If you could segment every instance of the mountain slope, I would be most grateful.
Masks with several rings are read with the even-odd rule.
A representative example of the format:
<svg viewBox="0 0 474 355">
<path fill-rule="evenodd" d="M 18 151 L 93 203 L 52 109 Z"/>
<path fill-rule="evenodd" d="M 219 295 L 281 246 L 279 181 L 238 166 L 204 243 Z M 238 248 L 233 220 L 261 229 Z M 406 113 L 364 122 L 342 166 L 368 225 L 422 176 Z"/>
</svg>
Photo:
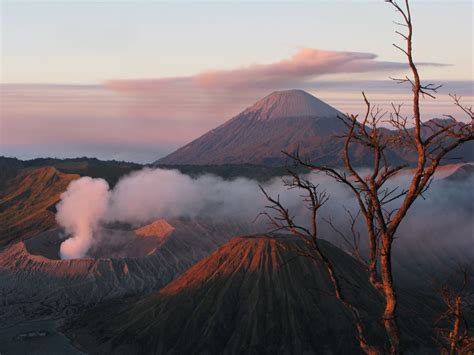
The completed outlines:
<svg viewBox="0 0 474 355">
<path fill-rule="evenodd" d="M 337 119 L 338 111 L 330 106 L 301 90 L 290 90 L 272 93 L 227 122 L 171 154 L 157 161 L 158 164 L 235 164 L 248 163 L 270 165 L 283 165 L 282 150 L 293 151 L 299 147 L 303 155 L 310 155 L 317 159 L 327 162 L 333 161 L 339 152 L 338 143 L 334 141 L 333 135 L 340 133 L 344 125 Z"/>
<path fill-rule="evenodd" d="M 8 243 L 14 240 L 26 238 L 30 236 L 54 227 L 56 225 L 54 213 L 54 207 L 59 200 L 61 193 L 65 191 L 69 183 L 80 176 L 73 174 L 64 174 L 52 167 L 43 167 L 41 168 L 25 169 L 21 170 L 15 177 L 6 181 L 0 191 L 0 246 Z"/>
<path fill-rule="evenodd" d="M 354 328 L 350 317 L 334 297 L 325 269 L 310 258 L 298 256 L 289 249 L 306 247 L 302 242 L 290 236 L 277 236 L 258 235 L 234 238 L 207 258 L 189 269 L 177 279 L 158 292 L 138 300 L 93 310 L 85 315 L 68 333 L 85 351 L 93 353 L 140 354 L 323 354 L 360 353 L 354 334 Z M 374 290 L 367 282 L 362 265 L 336 247 L 327 242 L 321 241 L 321 246 L 330 259 L 334 261 L 340 274 L 344 279 L 343 286 L 351 300 L 356 302 L 367 325 L 371 339 L 378 342 L 382 340 L 376 318 L 382 307 Z M 424 299 L 422 304 L 413 297 L 409 305 L 417 309 L 418 318 L 403 324 L 405 347 L 417 347 L 430 346 L 430 319 L 423 319 L 422 313 L 430 314 L 430 299 Z M 401 312 L 407 312 L 407 306 L 401 305 Z"/>
</svg>

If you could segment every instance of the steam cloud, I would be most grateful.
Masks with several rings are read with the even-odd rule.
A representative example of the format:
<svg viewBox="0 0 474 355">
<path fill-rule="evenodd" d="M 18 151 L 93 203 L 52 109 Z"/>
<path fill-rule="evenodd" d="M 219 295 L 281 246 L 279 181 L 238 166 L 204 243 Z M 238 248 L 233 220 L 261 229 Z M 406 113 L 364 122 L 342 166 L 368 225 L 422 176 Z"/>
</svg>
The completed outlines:
<svg viewBox="0 0 474 355">
<path fill-rule="evenodd" d="M 122 178 L 112 191 L 105 180 L 84 177 L 71 183 L 58 204 L 57 221 L 72 237 L 64 241 L 61 247 L 61 258 L 66 259 L 83 257 L 94 244 L 99 242 L 105 236 L 97 231 L 101 224 L 118 221 L 140 226 L 160 218 L 191 217 L 208 217 L 216 219 L 224 217 L 240 220 L 244 223 L 250 223 L 268 204 L 255 181 L 244 178 L 239 178 L 229 181 L 209 174 L 193 178 L 174 170 L 150 169 L 146 168 Z M 426 200 L 421 199 L 412 207 L 412 211 L 402 225 L 399 232 L 402 242 L 397 242 L 399 249 L 405 253 L 423 243 L 441 242 L 446 248 L 460 247 L 465 249 L 472 241 L 472 230 L 474 230 L 472 196 L 471 179 L 469 183 L 436 181 L 425 195 Z M 321 211 L 321 217 L 331 217 L 334 224 L 343 229 L 348 227 L 347 217 L 341 206 L 353 211 L 357 211 L 357 206 L 350 191 L 322 174 L 306 176 L 325 189 L 330 196 L 330 201 Z M 279 195 L 283 204 L 288 207 L 299 223 L 307 221 L 307 209 L 302 205 L 300 191 L 294 190 L 287 191 L 279 177 L 264 184 L 266 191 L 273 196 Z M 342 246 L 342 241 L 331 237 L 335 234 L 327 224 L 321 223 L 321 236 Z M 406 186 L 408 180 L 401 176 L 392 184 Z"/>
<path fill-rule="evenodd" d="M 244 178 L 238 178 L 230 181 L 211 175 L 205 175 L 194 178 L 174 170 L 152 169 L 146 168 L 123 177 L 111 191 L 105 180 L 83 177 L 71 183 L 66 191 L 61 197 L 61 201 L 58 205 L 57 221 L 71 237 L 61 244 L 61 259 L 82 258 L 94 244 L 99 242 L 102 234 L 98 230 L 103 223 L 122 222 L 140 226 L 160 218 L 193 217 L 203 217 L 216 218 L 227 217 L 247 223 L 251 223 L 259 213 L 263 211 L 267 202 L 260 190 L 257 182 Z M 281 179 L 274 179 L 263 186 L 272 195 L 280 194 L 284 189 Z M 283 202 L 296 209 L 299 204 L 298 193 L 282 195 Z"/>
<path fill-rule="evenodd" d="M 84 177 L 70 183 L 66 191 L 62 194 L 60 202 L 57 207 L 58 212 L 56 216 L 57 221 L 72 237 L 66 240 L 61 244 L 60 253 L 62 259 L 71 259 L 81 257 L 85 255 L 92 244 L 94 231 L 97 227 L 107 208 L 109 196 L 109 187 L 107 182 L 102 179 L 95 179 L 88 177 Z"/>
</svg>

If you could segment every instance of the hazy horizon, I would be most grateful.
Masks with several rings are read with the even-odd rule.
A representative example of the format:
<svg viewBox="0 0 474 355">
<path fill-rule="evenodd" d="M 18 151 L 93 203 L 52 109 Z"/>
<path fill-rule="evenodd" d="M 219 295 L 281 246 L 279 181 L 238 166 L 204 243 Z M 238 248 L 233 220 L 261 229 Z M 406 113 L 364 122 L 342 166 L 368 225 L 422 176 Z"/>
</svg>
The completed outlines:
<svg viewBox="0 0 474 355">
<path fill-rule="evenodd" d="M 148 1 L 137 3 L 127 1 L 55 1 L 41 2 L 8 0 L 1 3 L 1 54 L 0 154 L 25 159 L 40 157 L 76 157 L 85 156 L 150 163 L 223 123 L 272 91 L 295 88 L 305 90 L 343 112 L 358 113 L 363 109 L 360 91 L 365 90 L 372 102 L 388 108 L 391 102 L 407 102 L 410 89 L 390 81 L 388 77 L 403 77 L 407 67 L 403 55 L 391 45 L 400 39 L 394 34 L 396 14 L 381 1 L 325 1 L 305 2 L 283 1 L 241 2 L 184 2 Z M 457 112 L 447 94 L 454 93 L 462 95 L 466 102 L 473 101 L 472 58 L 472 5 L 471 1 L 439 2 L 414 1 L 412 5 L 415 24 L 416 59 L 425 82 L 444 84 L 436 101 L 428 101 L 422 106 L 425 120 Z M 431 26 L 440 22 L 444 26 Z"/>
</svg>

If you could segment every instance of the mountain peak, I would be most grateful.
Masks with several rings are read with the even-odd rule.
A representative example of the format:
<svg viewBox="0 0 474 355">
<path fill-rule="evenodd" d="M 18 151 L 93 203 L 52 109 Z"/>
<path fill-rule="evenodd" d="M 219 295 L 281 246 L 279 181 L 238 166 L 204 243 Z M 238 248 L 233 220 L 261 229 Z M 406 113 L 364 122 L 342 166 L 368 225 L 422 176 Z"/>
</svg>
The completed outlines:
<svg viewBox="0 0 474 355">
<path fill-rule="evenodd" d="M 341 140 L 334 140 L 332 136 L 344 133 L 345 125 L 335 118 L 342 113 L 308 93 L 302 90 L 284 90 L 271 93 L 229 120 L 183 147 L 156 162 L 158 164 L 189 164 L 193 165 L 216 164 L 233 164 L 250 163 L 264 165 L 277 165 L 284 166 L 287 162 L 281 150 L 294 151 L 300 147 L 305 147 L 300 151 L 306 157 L 310 157 L 312 161 L 320 157 L 327 162 L 329 152 L 332 161 L 339 159 L 337 155 L 340 149 Z"/>
<path fill-rule="evenodd" d="M 302 90 L 292 89 L 293 90 L 275 91 L 257 102 L 252 106 L 246 109 L 243 114 L 256 113 L 258 120 L 271 120 L 281 118 L 308 116 L 327 117 L 335 116 L 341 113 L 327 104 L 308 93 Z"/>
</svg>

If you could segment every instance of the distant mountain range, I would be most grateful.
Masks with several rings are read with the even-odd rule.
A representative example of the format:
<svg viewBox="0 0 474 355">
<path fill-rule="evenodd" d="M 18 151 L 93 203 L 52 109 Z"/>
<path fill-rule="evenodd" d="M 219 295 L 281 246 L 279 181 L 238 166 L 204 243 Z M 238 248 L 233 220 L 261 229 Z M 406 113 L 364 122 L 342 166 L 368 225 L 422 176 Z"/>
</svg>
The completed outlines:
<svg viewBox="0 0 474 355">
<path fill-rule="evenodd" d="M 301 90 L 290 90 L 273 92 L 228 121 L 167 156 L 156 161 L 155 164 L 198 165 L 241 164 L 247 163 L 271 166 L 282 166 L 289 161 L 281 151 L 294 152 L 299 149 L 301 157 L 313 162 L 335 166 L 341 165 L 343 161 L 343 139 L 335 137 L 346 132 L 346 127 L 337 117 L 342 115 L 341 112 L 306 92 Z M 392 163 L 404 163 L 413 164 L 416 160 L 415 152 L 408 149 L 392 149 L 388 152 Z M 359 167 L 371 164 L 372 160 L 370 152 L 354 144 L 352 151 L 353 160 Z M 453 156 L 460 157 L 467 161 L 474 161 L 474 144 L 469 142 L 457 150 Z M 384 128 L 384 134 L 395 134 L 395 132 Z M 435 119 L 439 123 L 445 120 Z"/>
<path fill-rule="evenodd" d="M 84 157 L 63 159 L 51 158 L 40 158 L 28 160 L 21 160 L 16 158 L 12 158 L 0 156 L 0 187 L 23 170 L 47 167 L 52 167 L 65 174 L 76 174 L 82 176 L 89 176 L 95 178 L 104 178 L 112 187 L 116 184 L 119 178 L 126 174 L 144 167 L 142 164 L 112 160 L 106 161 L 95 158 Z"/>
</svg>

